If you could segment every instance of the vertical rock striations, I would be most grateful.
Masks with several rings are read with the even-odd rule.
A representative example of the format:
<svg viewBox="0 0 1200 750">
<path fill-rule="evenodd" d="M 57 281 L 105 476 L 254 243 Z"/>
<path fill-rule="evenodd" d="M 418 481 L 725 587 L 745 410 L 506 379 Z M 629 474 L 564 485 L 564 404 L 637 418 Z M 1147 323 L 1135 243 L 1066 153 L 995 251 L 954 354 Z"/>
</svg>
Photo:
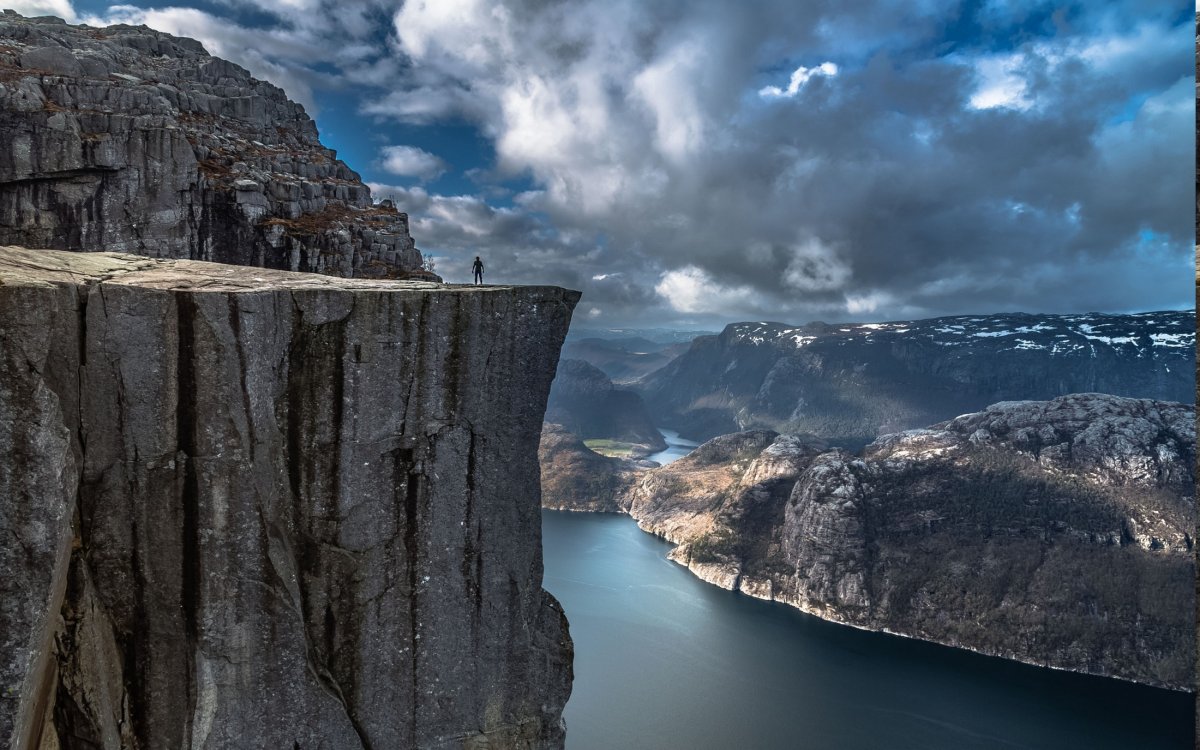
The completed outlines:
<svg viewBox="0 0 1200 750">
<path fill-rule="evenodd" d="M 355 173 L 319 142 L 315 122 L 277 87 L 255 79 L 242 67 L 208 55 L 198 41 L 126 25 L 97 28 L 67 25 L 54 18 L 28 19 L 7 10 L 0 14 L 0 243 L 71 250 L 124 252 L 157 257 L 185 258 L 350 276 L 437 278 L 422 270 L 422 259 L 409 233 L 407 217 L 388 202 L 373 206 L 370 191 Z"/>
<path fill-rule="evenodd" d="M 206 263 L 2 248 L 0 257 L 0 447 L 9 460 L 0 468 L 1 682 L 0 733 L 5 747 L 140 748 L 534 748 L 562 746 L 561 710 L 571 689 L 571 645 L 562 611 L 542 587 L 537 445 L 544 405 L 576 294 L 549 287 L 456 288 L 237 269 Z"/>
</svg>

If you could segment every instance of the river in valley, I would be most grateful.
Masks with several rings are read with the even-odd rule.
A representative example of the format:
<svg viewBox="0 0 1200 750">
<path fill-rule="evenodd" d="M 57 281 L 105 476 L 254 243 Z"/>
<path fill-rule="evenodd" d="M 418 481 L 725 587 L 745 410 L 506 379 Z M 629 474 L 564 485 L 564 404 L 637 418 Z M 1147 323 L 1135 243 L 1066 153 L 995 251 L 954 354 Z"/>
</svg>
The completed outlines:
<svg viewBox="0 0 1200 750">
<path fill-rule="evenodd" d="M 543 511 L 545 587 L 563 603 L 576 648 L 574 692 L 566 708 L 567 750 L 949 750 L 1035 748 L 1103 750 L 1185 749 L 1192 746 L 1192 699 L 1189 695 L 1112 680 L 1049 670 L 885 634 L 867 632 L 828 623 L 787 606 L 763 601 L 708 585 L 665 557 L 670 545 L 642 531 L 625 515 Z M 665 464 L 695 447 L 668 433 L 669 450 L 650 458 Z"/>
<path fill-rule="evenodd" d="M 670 430 L 662 429 L 659 430 L 668 446 L 665 450 L 647 456 L 648 459 L 664 465 L 682 457 L 698 446 L 698 443 L 681 438 L 678 433 Z"/>
</svg>

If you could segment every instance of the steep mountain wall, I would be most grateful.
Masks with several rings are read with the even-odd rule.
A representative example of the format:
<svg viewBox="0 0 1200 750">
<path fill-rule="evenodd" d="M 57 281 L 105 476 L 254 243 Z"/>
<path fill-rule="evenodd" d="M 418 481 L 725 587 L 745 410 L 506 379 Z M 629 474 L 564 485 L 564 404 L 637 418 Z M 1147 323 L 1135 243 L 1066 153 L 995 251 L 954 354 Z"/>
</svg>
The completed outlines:
<svg viewBox="0 0 1200 750">
<path fill-rule="evenodd" d="M 633 392 L 617 388 L 602 371 L 583 360 L 561 359 L 552 386 L 546 410 L 546 421 L 560 425 L 583 439 L 608 439 L 639 445 L 645 453 L 666 449 L 667 445 L 649 417 L 640 396 Z"/>
<path fill-rule="evenodd" d="M 548 508 L 624 510 L 644 529 L 679 545 L 669 555 L 711 584 L 788 604 L 827 619 L 874 630 L 883 630 L 1029 662 L 1190 690 L 1196 645 L 1193 636 L 1195 410 L 1183 404 L 1080 393 L 1048 401 L 1005 402 L 931 427 L 884 436 L 856 455 L 807 437 L 756 430 L 720 436 L 662 468 L 630 472 L 570 458 L 569 446 L 559 446 L 552 466 L 570 468 L 570 482 L 543 480 Z M 560 488 L 603 486 L 612 499 L 599 509 Z"/>
<path fill-rule="evenodd" d="M 0 582 L 0 746 L 16 748 L 561 748 L 561 711 L 570 691 L 572 647 L 561 608 L 542 588 L 537 447 L 545 401 L 577 293 L 546 287 L 446 287 L 426 283 L 359 280 L 122 255 L 0 249 Z"/>
<path fill-rule="evenodd" d="M 101 28 L 68 25 L 51 18 L 27 19 L 6 10 L 0 17 L 0 244 L 204 260 L 351 276 L 437 278 L 421 270 L 422 259 L 408 231 L 408 217 L 387 203 L 375 206 L 361 178 L 319 142 L 315 122 L 279 88 L 251 77 L 244 68 L 208 55 L 198 41 L 124 25 Z"/>
<path fill-rule="evenodd" d="M 881 435 L 931 424 L 1004 400 L 1047 399 L 1072 393 L 1093 392 L 1191 403 L 1194 397 L 1195 313 L 1166 311 L 1125 315 L 1084 314 L 1066 315 L 1008 314 L 952 317 L 891 323 L 793 326 L 763 322 L 731 324 L 718 336 L 696 338 L 687 352 L 636 384 L 657 423 L 698 441 L 741 430 L 760 428 L 818 435 L 836 445 L 857 449 Z"/>
</svg>

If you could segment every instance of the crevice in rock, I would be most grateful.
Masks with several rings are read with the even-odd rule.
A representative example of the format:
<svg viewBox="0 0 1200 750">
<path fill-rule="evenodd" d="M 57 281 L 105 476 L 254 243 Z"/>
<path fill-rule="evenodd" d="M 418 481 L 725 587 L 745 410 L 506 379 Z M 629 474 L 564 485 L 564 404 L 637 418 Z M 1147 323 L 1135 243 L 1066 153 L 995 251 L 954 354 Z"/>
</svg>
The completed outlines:
<svg viewBox="0 0 1200 750">
<path fill-rule="evenodd" d="M 113 167 L 92 166 L 82 168 L 58 171 L 47 172 L 22 178 L 7 180 L 0 180 L 0 187 L 17 186 L 71 179 L 80 177 L 119 172 L 121 168 Z"/>
<path fill-rule="evenodd" d="M 466 508 L 464 523 L 464 554 L 460 569 L 464 580 L 464 585 L 474 604 L 471 627 L 474 640 L 478 643 L 481 613 L 483 604 L 481 587 L 482 567 L 481 541 L 478 536 L 478 522 L 476 516 L 476 436 L 473 429 L 469 434 L 467 473 L 466 479 L 467 483 Z"/>
<path fill-rule="evenodd" d="M 243 410 L 245 416 L 247 433 L 246 460 L 253 462 L 257 440 L 255 430 L 255 422 L 250 393 L 247 382 L 248 361 L 242 334 L 240 310 L 237 295 L 229 294 L 227 298 L 228 321 L 234 342 L 238 361 L 238 369 Z"/>
<path fill-rule="evenodd" d="M 419 683 L 419 658 L 418 654 L 420 633 L 419 623 L 420 607 L 419 585 L 418 526 L 418 507 L 424 476 L 410 470 L 405 485 L 404 522 L 404 541 L 409 588 L 410 663 L 411 679 L 411 696 L 410 747 L 417 747 Z"/>
<path fill-rule="evenodd" d="M 177 326 L 176 444 L 180 454 L 183 473 L 180 498 L 182 519 L 181 538 L 181 606 L 186 642 L 184 647 L 187 676 L 185 687 L 188 707 L 187 718 L 182 736 L 190 737 L 197 696 L 195 685 L 195 652 L 199 645 L 199 610 L 201 599 L 201 560 L 199 526 L 199 481 L 194 457 L 198 453 L 196 443 L 196 399 L 197 393 L 195 339 L 196 302 L 189 293 L 176 293 Z"/>
</svg>

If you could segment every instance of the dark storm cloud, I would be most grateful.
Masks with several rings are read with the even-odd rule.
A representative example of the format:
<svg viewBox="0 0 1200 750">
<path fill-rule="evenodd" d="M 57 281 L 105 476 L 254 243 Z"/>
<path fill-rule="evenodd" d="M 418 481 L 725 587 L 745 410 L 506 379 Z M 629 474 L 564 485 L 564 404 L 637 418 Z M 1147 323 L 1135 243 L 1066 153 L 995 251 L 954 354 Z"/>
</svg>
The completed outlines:
<svg viewBox="0 0 1200 750">
<path fill-rule="evenodd" d="M 711 324 L 741 317 L 857 319 L 1000 310 L 1120 310 L 1185 305 L 1191 295 L 1193 38 L 1192 15 L 1171 2 L 1063 3 L 761 2 L 695 2 L 411 0 L 402 7 L 291 0 L 305 20 L 281 13 L 254 65 L 286 88 L 336 86 L 360 92 L 363 112 L 386 121 L 428 125 L 466 117 L 495 146 L 495 164 L 468 164 L 453 153 L 429 154 L 483 180 L 478 196 L 441 196 L 408 186 L 388 188 L 411 215 L 418 245 L 439 258 L 447 278 L 464 278 L 472 255 L 484 253 L 496 280 L 561 284 L 585 291 L 583 314 L 615 323 L 652 318 Z M 241 33 L 260 33 L 196 11 L 162 9 L 180 34 L 188 23 Z M 499 182 L 518 176 L 535 188 L 507 201 Z"/>
</svg>

